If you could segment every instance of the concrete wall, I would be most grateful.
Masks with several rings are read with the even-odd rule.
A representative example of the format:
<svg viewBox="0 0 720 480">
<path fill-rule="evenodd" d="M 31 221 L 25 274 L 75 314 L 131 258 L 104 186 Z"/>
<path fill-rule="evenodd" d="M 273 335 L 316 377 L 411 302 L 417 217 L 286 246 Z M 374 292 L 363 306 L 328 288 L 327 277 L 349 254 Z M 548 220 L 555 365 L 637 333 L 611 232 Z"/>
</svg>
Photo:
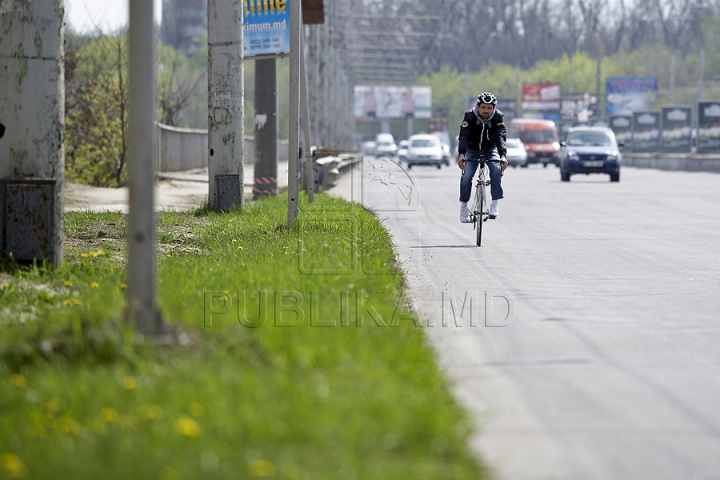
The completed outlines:
<svg viewBox="0 0 720 480">
<path fill-rule="evenodd" d="M 160 172 L 172 172 L 208 168 L 208 131 L 200 129 L 188 129 L 173 127 L 157 123 L 157 147 L 157 156 L 155 160 L 156 170 Z M 255 140 L 253 136 L 245 136 L 243 164 L 248 165 L 253 165 L 255 161 Z M 287 140 L 279 140 L 277 150 L 278 162 L 286 162 L 288 157 L 288 145 Z"/>
<path fill-rule="evenodd" d="M 652 168 L 664 170 L 689 171 L 698 171 L 715 172 L 720 173 L 720 154 L 677 154 L 635 153 L 630 152 L 628 153 L 623 153 L 622 159 L 625 166 L 631 166 L 641 168 Z"/>
</svg>

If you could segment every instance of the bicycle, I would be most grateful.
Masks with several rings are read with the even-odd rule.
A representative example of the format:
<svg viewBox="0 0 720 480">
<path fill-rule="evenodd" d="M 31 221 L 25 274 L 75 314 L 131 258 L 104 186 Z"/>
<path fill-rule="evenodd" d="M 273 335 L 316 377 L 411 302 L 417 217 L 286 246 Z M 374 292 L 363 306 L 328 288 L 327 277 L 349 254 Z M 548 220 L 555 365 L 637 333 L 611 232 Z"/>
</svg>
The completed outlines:
<svg viewBox="0 0 720 480">
<path fill-rule="evenodd" d="M 486 187 L 490 185 L 489 167 L 487 166 L 487 162 L 482 156 L 477 160 L 480 164 L 478 167 L 478 176 L 475 188 L 475 196 L 473 206 L 470 212 L 470 220 L 476 232 L 476 245 L 481 246 L 483 223 L 490 219 L 494 219 L 497 217 L 489 215 L 489 207 L 487 206 Z"/>
</svg>

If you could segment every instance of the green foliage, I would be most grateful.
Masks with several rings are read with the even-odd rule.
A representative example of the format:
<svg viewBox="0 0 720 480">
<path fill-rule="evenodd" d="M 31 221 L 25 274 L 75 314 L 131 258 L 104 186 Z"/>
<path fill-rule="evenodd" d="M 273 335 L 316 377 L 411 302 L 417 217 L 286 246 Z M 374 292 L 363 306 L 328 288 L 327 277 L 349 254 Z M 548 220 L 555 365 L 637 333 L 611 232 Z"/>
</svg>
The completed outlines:
<svg viewBox="0 0 720 480">
<path fill-rule="evenodd" d="M 177 332 L 179 343 L 132 343 L 133 331 L 123 320 L 126 216 L 116 213 L 67 213 L 65 223 L 67 260 L 62 269 L 17 271 L 0 277 L 3 335 L 0 340 L 0 475 L 36 478 L 105 478 L 228 478 L 336 479 L 485 478 L 466 445 L 473 425 L 454 402 L 414 315 L 402 295 L 403 279 L 396 266 L 390 239 L 379 221 L 360 207 L 320 194 L 312 206 L 303 201 L 298 222 L 291 229 L 285 224 L 287 196 L 277 196 L 226 214 L 161 212 L 157 217 L 159 301 L 164 318 Z M 257 318 L 258 291 L 268 294 L 267 320 L 250 329 L 239 322 Z M 245 292 L 249 308 L 239 310 L 241 292 Z M 343 310 L 343 295 L 349 295 L 351 310 Z"/>
<path fill-rule="evenodd" d="M 80 42 L 71 42 L 67 52 L 66 85 L 66 130 L 65 134 L 66 176 L 67 180 L 98 186 L 117 186 L 123 182 L 126 176 L 127 148 L 127 125 L 129 106 L 127 78 L 127 46 L 125 36 L 102 36 Z"/>
</svg>

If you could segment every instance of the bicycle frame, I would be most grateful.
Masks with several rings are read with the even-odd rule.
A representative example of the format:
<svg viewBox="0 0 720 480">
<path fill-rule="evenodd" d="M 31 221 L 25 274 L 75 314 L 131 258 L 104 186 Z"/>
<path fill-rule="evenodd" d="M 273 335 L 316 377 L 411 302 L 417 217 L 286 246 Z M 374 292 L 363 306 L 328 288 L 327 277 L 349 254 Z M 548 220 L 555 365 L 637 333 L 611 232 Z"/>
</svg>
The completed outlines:
<svg viewBox="0 0 720 480">
<path fill-rule="evenodd" d="M 478 170 L 478 177 L 476 182 L 474 203 L 470 215 L 473 227 L 476 231 L 476 242 L 477 246 L 481 246 L 482 234 L 482 227 L 484 222 L 488 220 L 489 216 L 489 208 L 487 204 L 486 187 L 490 185 L 489 169 L 485 160 L 481 158 Z"/>
</svg>

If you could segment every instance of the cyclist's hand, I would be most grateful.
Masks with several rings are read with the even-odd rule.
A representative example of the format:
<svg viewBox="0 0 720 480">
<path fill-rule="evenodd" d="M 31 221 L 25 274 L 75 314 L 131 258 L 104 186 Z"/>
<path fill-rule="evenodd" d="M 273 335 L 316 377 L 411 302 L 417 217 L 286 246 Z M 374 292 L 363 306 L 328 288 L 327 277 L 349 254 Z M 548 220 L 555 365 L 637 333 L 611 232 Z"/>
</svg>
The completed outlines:
<svg viewBox="0 0 720 480">
<path fill-rule="evenodd" d="M 466 162 L 464 154 L 460 154 L 458 158 L 458 167 L 464 172 Z"/>
<path fill-rule="evenodd" d="M 504 156 L 503 155 L 500 159 L 501 169 L 502 172 L 504 172 L 508 165 L 508 162 Z"/>
</svg>

